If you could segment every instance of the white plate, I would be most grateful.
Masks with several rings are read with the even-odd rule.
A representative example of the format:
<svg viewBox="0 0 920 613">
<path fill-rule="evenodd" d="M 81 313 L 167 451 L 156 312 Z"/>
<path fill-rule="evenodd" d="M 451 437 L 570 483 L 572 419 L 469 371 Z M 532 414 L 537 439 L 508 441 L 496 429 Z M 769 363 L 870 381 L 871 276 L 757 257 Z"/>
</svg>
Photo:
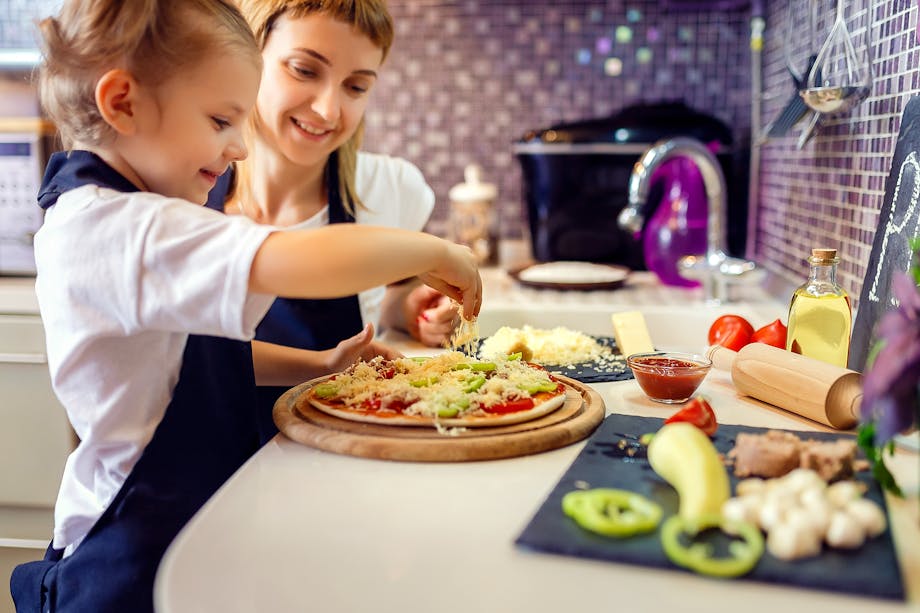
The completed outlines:
<svg viewBox="0 0 920 613">
<path fill-rule="evenodd" d="M 609 289 L 617 287 L 624 282 L 630 271 L 624 267 L 606 264 L 576 261 L 557 261 L 532 265 L 509 273 L 522 284 L 537 287 L 553 289 Z"/>
</svg>

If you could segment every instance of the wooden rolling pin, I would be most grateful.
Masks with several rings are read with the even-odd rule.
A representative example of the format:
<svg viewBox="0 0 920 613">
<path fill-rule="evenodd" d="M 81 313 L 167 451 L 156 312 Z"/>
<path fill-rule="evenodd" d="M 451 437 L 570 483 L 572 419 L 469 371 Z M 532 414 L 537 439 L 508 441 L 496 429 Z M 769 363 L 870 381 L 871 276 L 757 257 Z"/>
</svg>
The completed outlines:
<svg viewBox="0 0 920 613">
<path fill-rule="evenodd" d="M 857 426 L 862 395 L 862 377 L 860 373 L 761 343 L 750 343 L 736 352 L 721 346 L 712 346 L 706 352 L 716 368 L 730 371 L 733 383 L 740 393 L 838 429 L 848 429 Z"/>
</svg>

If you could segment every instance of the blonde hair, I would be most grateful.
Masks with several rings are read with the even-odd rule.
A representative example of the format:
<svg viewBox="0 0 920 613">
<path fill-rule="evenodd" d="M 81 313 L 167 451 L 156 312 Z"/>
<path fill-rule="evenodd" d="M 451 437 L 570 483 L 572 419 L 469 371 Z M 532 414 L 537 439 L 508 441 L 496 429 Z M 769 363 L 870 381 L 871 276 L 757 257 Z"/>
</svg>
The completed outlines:
<svg viewBox="0 0 920 613">
<path fill-rule="evenodd" d="M 394 36 L 393 22 L 384 0 L 238 0 L 238 6 L 250 25 L 260 49 L 264 49 L 275 22 L 284 14 L 295 20 L 313 14 L 321 14 L 350 25 L 357 31 L 368 37 L 374 45 L 381 49 L 383 55 L 381 61 L 385 60 L 393 42 Z M 355 182 L 357 158 L 364 132 L 363 116 L 354 134 L 330 158 L 336 160 L 339 193 L 344 207 L 349 214 L 354 215 L 357 207 L 365 208 L 356 192 Z M 238 180 L 236 197 L 246 206 L 252 202 L 250 157 L 246 164 L 237 164 Z M 255 112 L 250 115 L 249 130 L 255 131 L 258 118 Z"/>
<path fill-rule="evenodd" d="M 261 66 L 261 54 L 247 23 L 238 10 L 229 0 L 65 0 L 58 16 L 45 18 L 39 22 L 43 60 L 38 77 L 40 98 L 45 112 L 58 128 L 65 148 L 70 149 L 76 141 L 96 145 L 106 142 L 112 130 L 104 121 L 96 105 L 95 90 L 98 79 L 109 70 L 123 67 L 140 82 L 155 87 L 184 67 L 211 54 L 218 48 L 232 47 L 250 54 Z"/>
</svg>

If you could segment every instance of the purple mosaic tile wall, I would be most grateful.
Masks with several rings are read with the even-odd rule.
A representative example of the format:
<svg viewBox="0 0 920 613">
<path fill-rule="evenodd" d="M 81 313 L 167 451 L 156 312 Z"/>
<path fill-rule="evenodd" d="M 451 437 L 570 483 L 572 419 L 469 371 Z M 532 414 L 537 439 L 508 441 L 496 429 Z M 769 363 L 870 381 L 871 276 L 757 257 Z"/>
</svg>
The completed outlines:
<svg viewBox="0 0 920 613">
<path fill-rule="evenodd" d="M 733 128 L 738 146 L 748 147 L 750 130 L 749 10 L 678 11 L 668 3 L 651 0 L 617 1 L 527 0 L 505 1 L 389 0 L 397 31 L 397 40 L 382 73 L 367 114 L 366 149 L 406 157 L 419 166 L 436 192 L 437 204 L 429 230 L 445 235 L 449 187 L 463 180 L 463 168 L 472 161 L 482 164 L 486 180 L 497 184 L 501 234 L 506 237 L 524 237 L 527 213 L 521 200 L 521 172 L 511 144 L 528 131 L 561 122 L 607 116 L 630 104 L 683 98 L 689 106 L 713 114 Z"/>
<path fill-rule="evenodd" d="M 870 48 L 873 81 L 869 96 L 848 113 L 828 119 L 801 149 L 796 145 L 808 121 L 802 121 L 785 137 L 768 140 L 762 147 L 755 231 L 747 238 L 751 255 L 790 282 L 800 283 L 808 268 L 804 261 L 813 246 L 837 247 L 841 258 L 838 279 L 854 298 L 859 295 L 879 217 L 903 107 L 920 89 L 920 46 L 916 40 L 917 8 L 915 0 L 843 0 L 847 25 L 858 48 Z M 775 118 L 794 88 L 786 65 L 787 53 L 793 67 L 804 67 L 808 56 L 823 41 L 834 15 L 834 0 L 817 0 L 817 36 L 808 37 L 806 21 L 793 12 L 809 0 L 796 0 L 768 3 L 767 28 L 763 60 L 763 112 L 761 127 Z M 787 35 L 786 23 L 791 14 L 793 24 Z"/>
</svg>

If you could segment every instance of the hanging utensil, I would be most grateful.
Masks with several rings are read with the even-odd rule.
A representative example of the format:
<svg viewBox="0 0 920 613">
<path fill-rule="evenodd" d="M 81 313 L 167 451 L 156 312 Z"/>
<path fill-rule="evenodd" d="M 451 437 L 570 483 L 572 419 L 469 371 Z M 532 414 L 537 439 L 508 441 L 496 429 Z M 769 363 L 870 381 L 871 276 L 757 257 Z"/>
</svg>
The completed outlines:
<svg viewBox="0 0 920 613">
<path fill-rule="evenodd" d="M 818 53 L 815 63 L 809 74 L 806 88 L 802 93 L 802 98 L 808 107 L 822 114 L 839 114 L 847 111 L 867 97 L 871 87 L 871 71 L 857 53 L 845 21 L 843 0 L 837 0 L 836 17 L 827 39 Z"/>
<path fill-rule="evenodd" d="M 815 30 L 814 8 L 815 0 L 789 0 L 784 25 L 782 50 L 786 68 L 792 79 L 795 90 L 777 117 L 765 127 L 763 141 L 775 137 L 783 136 L 805 117 L 809 110 L 800 94 L 802 90 L 806 89 L 807 79 L 817 58 L 814 29 Z M 799 71 L 792 57 L 792 49 L 794 42 L 803 39 L 796 27 L 803 22 L 807 24 L 806 46 L 808 57 L 804 71 Z M 807 14 L 807 18 L 801 14 L 804 9 Z"/>
</svg>

